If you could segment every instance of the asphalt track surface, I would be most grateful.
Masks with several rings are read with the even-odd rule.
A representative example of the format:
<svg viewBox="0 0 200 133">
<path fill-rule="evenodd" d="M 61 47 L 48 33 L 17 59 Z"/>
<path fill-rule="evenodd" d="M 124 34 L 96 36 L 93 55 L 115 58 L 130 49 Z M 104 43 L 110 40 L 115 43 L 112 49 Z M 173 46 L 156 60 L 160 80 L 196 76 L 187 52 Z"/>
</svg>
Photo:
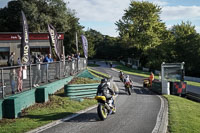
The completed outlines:
<svg viewBox="0 0 200 133">
<path fill-rule="evenodd" d="M 116 104 L 117 110 L 116 114 L 111 115 L 104 121 L 100 121 L 97 114 L 97 109 L 95 108 L 84 113 L 76 117 L 66 121 L 42 131 L 42 133 L 151 133 L 155 127 L 158 114 L 160 109 L 161 103 L 160 98 L 142 87 L 142 78 L 135 76 L 130 76 L 134 83 L 134 88 L 132 91 L 132 95 L 130 96 L 127 95 L 124 89 L 123 83 L 118 79 L 118 73 L 112 70 L 106 66 L 102 65 L 102 67 L 98 67 L 92 68 L 97 70 L 108 74 L 114 76 L 114 81 L 118 87 L 119 91 L 116 100 Z"/>
</svg>

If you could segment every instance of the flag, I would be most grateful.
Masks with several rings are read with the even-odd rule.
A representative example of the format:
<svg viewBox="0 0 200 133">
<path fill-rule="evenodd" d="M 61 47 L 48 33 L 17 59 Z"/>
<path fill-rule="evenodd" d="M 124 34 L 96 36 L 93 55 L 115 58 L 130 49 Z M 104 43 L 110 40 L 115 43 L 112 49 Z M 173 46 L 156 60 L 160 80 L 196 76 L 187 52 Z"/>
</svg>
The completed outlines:
<svg viewBox="0 0 200 133">
<path fill-rule="evenodd" d="M 83 35 L 81 35 L 83 46 L 83 47 L 85 58 L 88 58 L 88 43 L 87 38 Z"/>
<path fill-rule="evenodd" d="M 22 21 L 23 33 L 21 41 L 22 41 L 21 46 L 21 60 L 22 64 L 29 64 L 30 62 L 30 52 L 29 39 L 28 26 L 27 21 L 25 15 L 23 11 L 21 11 L 22 15 Z"/>
<path fill-rule="evenodd" d="M 49 34 L 50 46 L 52 54 L 52 58 L 58 60 L 60 60 L 61 50 L 61 48 L 59 46 L 58 39 L 58 35 L 55 29 L 52 25 L 49 24 L 48 27 Z"/>
<path fill-rule="evenodd" d="M 78 52 L 78 42 L 77 31 L 76 33 L 76 44 L 77 54 Z"/>
</svg>

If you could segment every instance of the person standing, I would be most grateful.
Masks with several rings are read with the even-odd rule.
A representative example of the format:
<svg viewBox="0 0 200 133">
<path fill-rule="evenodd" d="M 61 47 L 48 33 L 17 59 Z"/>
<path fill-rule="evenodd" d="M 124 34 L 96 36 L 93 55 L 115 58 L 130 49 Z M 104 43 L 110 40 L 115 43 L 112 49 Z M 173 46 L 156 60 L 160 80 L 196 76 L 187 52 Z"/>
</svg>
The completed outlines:
<svg viewBox="0 0 200 133">
<path fill-rule="evenodd" d="M 43 63 L 47 63 L 45 64 L 44 64 L 41 74 L 41 79 L 44 84 L 44 73 L 48 70 L 49 64 L 49 63 L 53 62 L 53 59 L 51 58 L 51 54 L 49 54 L 44 58 Z M 48 78 L 48 73 L 46 73 L 47 75 Z"/>
<path fill-rule="evenodd" d="M 33 63 L 37 65 L 33 66 L 33 80 L 32 78 L 33 87 L 38 87 L 39 86 L 38 82 L 39 83 L 41 77 L 40 72 L 40 65 L 41 67 L 40 63 L 41 57 L 40 55 L 36 55 L 34 58 Z"/>
<path fill-rule="evenodd" d="M 17 91 L 20 92 L 22 91 L 23 82 L 22 77 L 23 76 L 22 73 L 23 70 L 21 65 L 18 70 L 18 81 L 17 79 L 18 82 Z"/>
<path fill-rule="evenodd" d="M 9 66 L 13 66 L 14 64 L 14 58 L 15 52 L 11 52 L 10 56 L 7 62 L 8 67 Z"/>
<path fill-rule="evenodd" d="M 10 72 L 10 83 L 12 91 L 12 94 L 15 94 L 15 85 L 16 73 L 15 69 L 11 69 Z"/>
</svg>

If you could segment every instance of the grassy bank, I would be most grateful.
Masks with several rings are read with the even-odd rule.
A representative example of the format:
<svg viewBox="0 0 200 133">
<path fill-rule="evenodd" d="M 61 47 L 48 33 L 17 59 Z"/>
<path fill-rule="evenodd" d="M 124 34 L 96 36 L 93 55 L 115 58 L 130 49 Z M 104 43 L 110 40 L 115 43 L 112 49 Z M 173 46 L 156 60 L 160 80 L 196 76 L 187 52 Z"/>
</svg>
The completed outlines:
<svg viewBox="0 0 200 133">
<path fill-rule="evenodd" d="M 97 103 L 95 99 L 84 99 L 82 102 L 76 101 L 64 96 L 64 89 L 62 89 L 49 97 L 49 101 L 45 103 L 37 103 L 34 105 L 22 111 L 22 115 L 20 118 L 14 119 L 6 119 L 0 120 L 0 133 L 20 133 L 28 131 L 44 125 L 56 120 L 66 117 L 79 111 L 87 108 Z M 70 83 L 71 84 L 77 84 L 98 83 L 99 81 L 86 78 L 80 78 L 78 77 L 73 79 Z"/>
<path fill-rule="evenodd" d="M 141 70 L 137 70 L 121 65 L 117 65 L 115 68 L 118 70 L 122 70 L 124 73 L 129 74 L 135 75 L 138 76 L 145 77 L 145 78 L 149 77 L 150 73 L 151 72 L 145 72 Z M 192 85 L 195 86 L 200 87 L 200 83 L 198 82 L 186 81 L 188 85 Z M 159 79 L 159 76 L 157 75 L 155 75 L 155 79 Z"/>
<path fill-rule="evenodd" d="M 92 99 L 85 99 L 84 101 L 80 102 L 72 100 L 71 101 L 68 97 L 64 97 L 64 89 L 62 89 L 54 95 L 50 96 L 50 100 L 48 102 L 40 104 L 36 104 L 24 110 L 23 111 L 22 116 L 21 118 L 13 119 L 4 119 L 0 121 L 0 133 L 20 133 L 25 132 L 38 127 L 42 126 L 55 120 L 57 120 L 77 112 L 78 111 L 82 110 L 88 107 L 96 104 L 96 100 Z"/>
<path fill-rule="evenodd" d="M 111 77 L 107 74 L 93 70 L 94 69 L 87 68 L 89 72 L 90 72 L 94 75 L 101 78 L 105 78 L 104 77 L 108 78 Z"/>
<path fill-rule="evenodd" d="M 169 107 L 169 131 L 172 133 L 200 133 L 200 103 L 195 102 L 184 98 L 171 95 L 166 95 L 164 96 L 168 99 Z"/>
</svg>

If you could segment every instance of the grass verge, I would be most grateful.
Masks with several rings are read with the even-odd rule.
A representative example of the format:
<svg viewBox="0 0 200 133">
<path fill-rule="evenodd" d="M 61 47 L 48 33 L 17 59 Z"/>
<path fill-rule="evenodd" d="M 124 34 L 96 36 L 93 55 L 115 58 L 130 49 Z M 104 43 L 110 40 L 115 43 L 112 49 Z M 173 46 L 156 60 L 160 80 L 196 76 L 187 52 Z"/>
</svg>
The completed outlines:
<svg viewBox="0 0 200 133">
<path fill-rule="evenodd" d="M 68 83 L 71 84 L 87 84 L 96 83 L 100 83 L 100 81 L 98 80 L 94 80 L 87 78 L 79 77 L 77 77 L 73 79 Z"/>
<path fill-rule="evenodd" d="M 94 69 L 87 68 L 88 70 L 89 71 L 95 75 L 102 78 L 107 77 L 105 78 L 109 78 L 111 77 L 107 74 L 93 70 Z"/>
<path fill-rule="evenodd" d="M 195 102 L 181 97 L 170 95 L 165 95 L 166 99 L 167 98 L 169 105 L 169 132 L 176 133 L 200 133 L 200 103 Z"/>
<path fill-rule="evenodd" d="M 88 64 L 89 67 L 99 67 L 101 65 L 95 64 Z"/>
<path fill-rule="evenodd" d="M 149 77 L 150 73 L 151 72 L 145 72 L 140 70 L 136 70 L 122 65 L 117 65 L 115 68 L 118 70 L 120 70 L 127 74 L 130 74 L 138 76 L 145 77 L 145 78 Z M 199 82 L 187 81 L 186 81 L 188 85 L 190 85 L 200 87 L 200 83 Z M 157 75 L 155 75 L 155 79 L 159 79 L 159 76 Z"/>
<path fill-rule="evenodd" d="M 38 103 L 22 111 L 22 117 L 15 119 L 6 119 L 0 120 L 0 133 L 20 133 L 28 131 L 44 125 L 56 120 L 63 118 L 67 116 L 75 113 L 86 108 L 96 104 L 97 103 L 95 99 L 84 99 L 84 101 L 80 102 L 72 100 L 71 101 L 69 97 L 64 97 L 64 89 L 62 89 L 54 95 L 51 95 L 49 101 L 45 103 L 40 104 Z"/>
</svg>

